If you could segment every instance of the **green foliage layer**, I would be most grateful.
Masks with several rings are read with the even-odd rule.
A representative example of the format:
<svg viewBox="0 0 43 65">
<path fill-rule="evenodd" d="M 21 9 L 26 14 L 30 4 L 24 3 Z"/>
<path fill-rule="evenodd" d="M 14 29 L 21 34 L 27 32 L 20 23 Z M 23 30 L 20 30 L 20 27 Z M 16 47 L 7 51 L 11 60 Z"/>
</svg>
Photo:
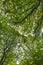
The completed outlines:
<svg viewBox="0 0 43 65">
<path fill-rule="evenodd" d="M 0 65 L 43 65 L 43 0 L 0 0 Z"/>
</svg>

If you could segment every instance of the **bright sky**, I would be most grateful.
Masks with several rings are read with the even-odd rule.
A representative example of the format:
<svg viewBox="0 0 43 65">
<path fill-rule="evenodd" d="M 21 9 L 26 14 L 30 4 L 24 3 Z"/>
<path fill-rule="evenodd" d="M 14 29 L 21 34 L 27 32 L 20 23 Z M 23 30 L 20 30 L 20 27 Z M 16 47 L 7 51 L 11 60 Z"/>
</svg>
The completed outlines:
<svg viewBox="0 0 43 65">
<path fill-rule="evenodd" d="M 43 33 L 43 26 L 41 29 L 41 33 Z"/>
</svg>

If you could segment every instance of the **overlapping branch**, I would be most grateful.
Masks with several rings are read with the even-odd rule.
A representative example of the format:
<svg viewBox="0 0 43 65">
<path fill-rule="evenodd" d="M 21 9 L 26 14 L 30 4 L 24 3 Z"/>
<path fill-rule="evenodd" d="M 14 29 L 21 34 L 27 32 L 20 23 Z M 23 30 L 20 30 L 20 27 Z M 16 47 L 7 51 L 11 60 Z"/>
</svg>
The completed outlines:
<svg viewBox="0 0 43 65">
<path fill-rule="evenodd" d="M 30 12 L 31 13 L 29 13 L 19 22 L 14 22 L 14 24 L 20 24 L 24 22 L 24 21 L 27 17 L 32 15 L 35 10 L 38 10 L 36 9 L 40 6 L 40 2 L 38 2 L 38 4 L 33 6 L 33 7 Z"/>
</svg>

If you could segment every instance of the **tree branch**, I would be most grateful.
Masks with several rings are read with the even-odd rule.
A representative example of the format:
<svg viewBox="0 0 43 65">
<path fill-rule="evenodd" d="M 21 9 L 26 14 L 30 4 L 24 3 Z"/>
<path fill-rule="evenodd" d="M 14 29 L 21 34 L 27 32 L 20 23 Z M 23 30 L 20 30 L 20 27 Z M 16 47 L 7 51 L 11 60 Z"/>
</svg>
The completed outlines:
<svg viewBox="0 0 43 65">
<path fill-rule="evenodd" d="M 30 12 L 30 13 L 25 16 L 20 22 L 14 22 L 14 24 L 19 24 L 23 23 L 23 22 L 27 17 L 32 15 L 35 10 L 39 7 L 40 3 L 39 1 L 37 5 L 34 5 L 34 6 Z"/>
</svg>

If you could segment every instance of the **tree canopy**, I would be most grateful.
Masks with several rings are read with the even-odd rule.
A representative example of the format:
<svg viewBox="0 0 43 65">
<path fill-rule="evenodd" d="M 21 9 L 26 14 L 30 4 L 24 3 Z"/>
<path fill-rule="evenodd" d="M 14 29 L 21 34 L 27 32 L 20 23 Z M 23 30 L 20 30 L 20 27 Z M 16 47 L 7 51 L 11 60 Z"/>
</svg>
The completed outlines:
<svg viewBox="0 0 43 65">
<path fill-rule="evenodd" d="M 43 0 L 0 0 L 0 65 L 43 65 Z"/>
</svg>

